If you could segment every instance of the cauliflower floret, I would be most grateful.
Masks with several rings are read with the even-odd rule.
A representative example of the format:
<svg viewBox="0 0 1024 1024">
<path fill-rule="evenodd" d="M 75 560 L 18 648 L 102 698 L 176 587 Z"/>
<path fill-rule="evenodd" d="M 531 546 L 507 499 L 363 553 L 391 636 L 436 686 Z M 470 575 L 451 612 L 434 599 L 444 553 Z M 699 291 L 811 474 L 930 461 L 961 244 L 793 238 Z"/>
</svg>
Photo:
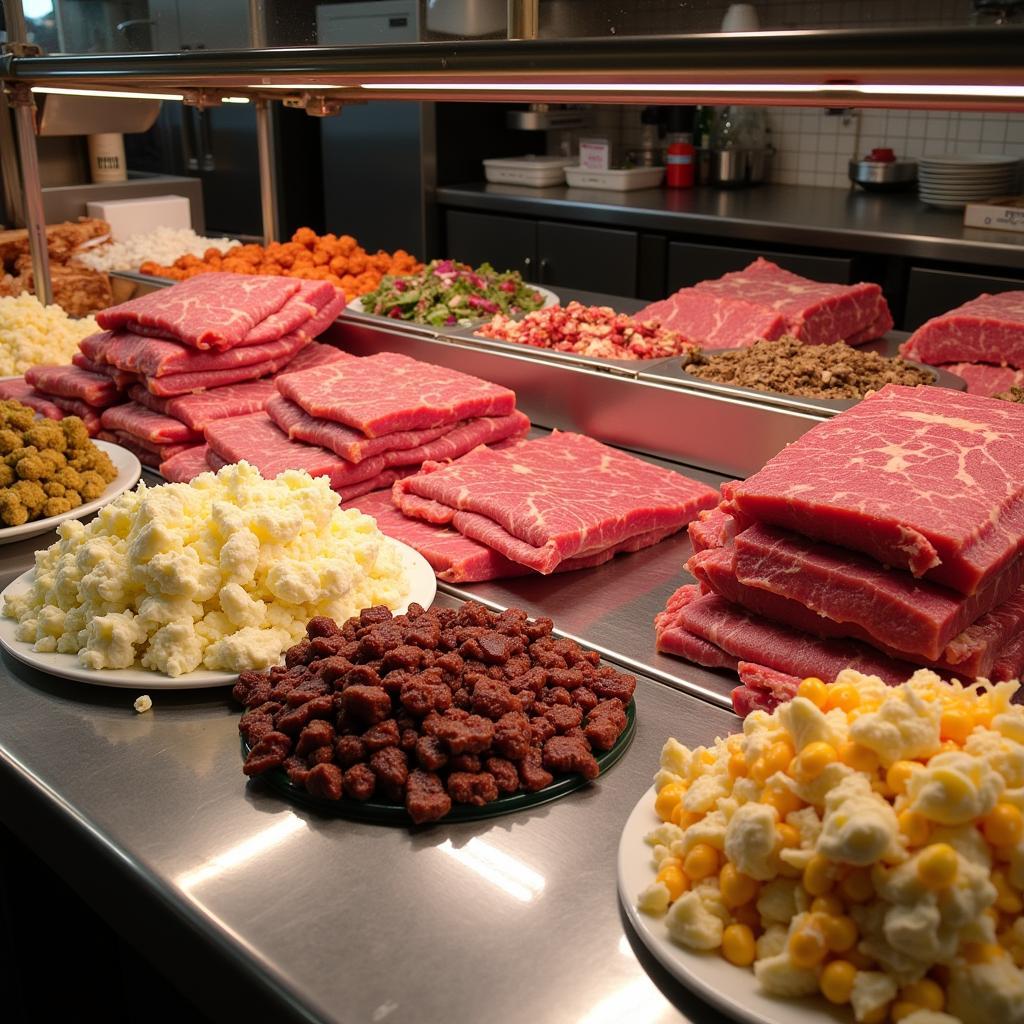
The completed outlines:
<svg viewBox="0 0 1024 1024">
<path fill-rule="evenodd" d="M 637 900 L 637 907 L 641 912 L 655 916 L 659 916 L 667 911 L 670 901 L 670 893 L 665 883 L 654 881 L 640 895 Z"/>
<path fill-rule="evenodd" d="M 164 626 L 150 637 L 148 648 L 142 659 L 144 667 L 156 669 L 174 678 L 197 669 L 202 663 L 205 644 L 197 635 L 191 621 L 177 621 Z"/>
<path fill-rule="evenodd" d="M 809 995 L 818 992 L 818 975 L 816 970 L 796 967 L 790 960 L 787 952 L 783 951 L 779 954 L 755 961 L 753 967 L 755 976 L 761 988 L 768 994 L 783 997 L 796 997 Z"/>
<path fill-rule="evenodd" d="M 925 700 L 913 686 L 904 686 L 898 691 L 899 697 L 892 695 L 881 704 L 877 711 L 863 714 L 850 726 L 850 738 L 874 751 L 886 768 L 898 760 L 911 760 L 936 754 L 940 747 L 939 727 L 942 706 L 937 702 Z M 935 674 L 924 671 L 916 673 L 913 678 Z"/>
<path fill-rule="evenodd" d="M 896 997 L 898 990 L 896 982 L 885 973 L 872 971 L 858 971 L 855 977 L 851 997 L 851 1002 L 856 1020 L 860 1021 L 870 1014 L 891 1002 Z"/>
<path fill-rule="evenodd" d="M 862 774 L 848 776 L 826 797 L 823 823 L 817 842 L 817 850 L 831 860 L 856 865 L 867 866 L 898 849 L 897 838 L 899 834 L 898 821 L 892 805 L 872 790 L 869 782 Z"/>
<path fill-rule="evenodd" d="M 988 963 L 958 966 L 953 969 L 948 992 L 948 1010 L 965 1024 L 1024 1024 L 1024 971 L 1018 969 L 1007 956 Z"/>
<path fill-rule="evenodd" d="M 726 831 L 724 847 L 727 858 L 735 864 L 737 870 L 757 880 L 765 880 L 773 877 L 776 872 L 773 856 L 775 850 L 777 814 L 774 808 L 764 804 L 750 803 L 739 807 L 730 820 Z"/>
<path fill-rule="evenodd" d="M 721 945 L 722 934 L 724 929 L 722 919 L 710 911 L 698 893 L 692 890 L 685 893 L 672 905 L 665 919 L 670 937 L 675 941 L 688 948 L 702 950 L 715 949 Z"/>
<path fill-rule="evenodd" d="M 911 808 L 933 821 L 948 825 L 967 823 L 991 811 L 1005 787 L 1004 780 L 986 761 L 961 752 L 951 751 L 931 758 L 927 766 L 911 775 L 906 786 Z"/>
</svg>

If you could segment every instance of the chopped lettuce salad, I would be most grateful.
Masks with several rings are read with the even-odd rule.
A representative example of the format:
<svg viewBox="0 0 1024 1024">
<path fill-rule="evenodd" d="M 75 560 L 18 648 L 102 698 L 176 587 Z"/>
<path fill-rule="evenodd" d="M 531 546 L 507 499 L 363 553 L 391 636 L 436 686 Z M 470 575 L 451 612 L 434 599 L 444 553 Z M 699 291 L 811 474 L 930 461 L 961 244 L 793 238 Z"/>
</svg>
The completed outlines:
<svg viewBox="0 0 1024 1024">
<path fill-rule="evenodd" d="M 515 271 L 496 272 L 490 264 L 484 263 L 474 270 L 470 265 L 445 259 L 431 261 L 418 273 L 400 276 L 386 275 L 377 289 L 362 296 L 361 300 L 364 312 L 437 326 L 466 325 L 499 313 L 515 317 L 542 308 L 545 297 L 536 290 L 525 285 L 520 274 Z"/>
</svg>

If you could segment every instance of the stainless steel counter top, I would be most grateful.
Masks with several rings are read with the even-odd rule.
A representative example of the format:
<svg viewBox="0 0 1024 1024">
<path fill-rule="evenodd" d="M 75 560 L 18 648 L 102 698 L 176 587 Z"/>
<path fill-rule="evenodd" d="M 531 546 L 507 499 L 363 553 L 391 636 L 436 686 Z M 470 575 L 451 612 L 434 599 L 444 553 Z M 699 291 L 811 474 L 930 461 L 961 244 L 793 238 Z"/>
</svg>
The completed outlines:
<svg viewBox="0 0 1024 1024">
<path fill-rule="evenodd" d="M 964 228 L 961 211 L 944 211 L 925 206 L 914 193 L 881 194 L 820 187 L 765 185 L 749 189 L 721 190 L 708 187 L 680 190 L 661 188 L 622 192 L 561 186 L 546 188 L 490 184 L 470 184 L 437 188 L 436 199 L 440 205 L 528 216 L 555 217 L 566 220 L 694 234 L 712 234 L 720 238 L 782 243 L 1019 269 L 1024 261 L 1024 233 Z"/>
<path fill-rule="evenodd" d="M 4 656 L 0 665 L 0 817 L 146 954 L 158 960 L 200 1007 L 222 1019 L 386 1022 L 459 1020 L 517 1022 L 719 1022 L 724 1018 L 674 984 L 639 948 L 639 962 L 617 903 L 615 869 L 620 829 L 656 769 L 660 747 L 670 733 L 689 744 L 706 742 L 738 725 L 728 713 L 641 676 L 637 688 L 638 730 L 625 758 L 592 786 L 539 809 L 472 824 L 405 830 L 316 816 L 243 779 L 237 732 L 237 714 L 224 691 L 153 692 L 154 710 L 141 716 L 131 709 L 136 692 L 92 687 L 45 677 Z M 31 565 L 31 550 L 52 540 L 46 536 L 1 550 L 0 586 Z"/>
</svg>

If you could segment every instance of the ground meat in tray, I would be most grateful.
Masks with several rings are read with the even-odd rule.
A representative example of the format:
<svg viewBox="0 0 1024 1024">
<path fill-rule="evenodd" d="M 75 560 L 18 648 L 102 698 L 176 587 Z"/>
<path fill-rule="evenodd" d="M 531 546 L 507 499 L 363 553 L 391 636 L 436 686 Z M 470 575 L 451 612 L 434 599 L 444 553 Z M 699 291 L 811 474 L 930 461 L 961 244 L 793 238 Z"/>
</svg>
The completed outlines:
<svg viewBox="0 0 1024 1024">
<path fill-rule="evenodd" d="M 293 798 L 333 812 L 371 820 L 402 824 L 484 817 L 546 802 L 584 785 L 620 759 L 633 735 L 635 678 L 600 664 L 600 657 L 566 638 L 554 637 L 550 619 L 530 620 L 520 608 L 496 613 L 471 602 L 458 609 L 410 607 L 408 614 L 393 617 L 386 608 L 369 608 L 341 625 L 327 619 L 310 620 L 306 638 L 288 651 L 285 666 L 241 675 L 232 695 L 245 707 L 239 726 L 246 752 L 245 774 L 263 777 Z"/>
</svg>

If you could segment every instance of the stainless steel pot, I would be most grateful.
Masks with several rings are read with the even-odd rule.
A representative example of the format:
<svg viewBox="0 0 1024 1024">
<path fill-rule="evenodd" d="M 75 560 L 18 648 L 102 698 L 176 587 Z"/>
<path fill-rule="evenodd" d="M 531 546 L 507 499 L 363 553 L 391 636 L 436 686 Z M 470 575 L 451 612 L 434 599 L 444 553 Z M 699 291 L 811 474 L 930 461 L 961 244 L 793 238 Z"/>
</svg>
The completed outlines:
<svg viewBox="0 0 1024 1024">
<path fill-rule="evenodd" d="M 760 183 L 766 180 L 770 172 L 772 158 L 774 150 L 770 148 L 751 149 L 745 148 L 732 148 L 721 150 L 712 150 L 710 156 L 710 182 L 719 187 L 740 187 Z"/>
<path fill-rule="evenodd" d="M 863 159 L 864 160 L 850 160 L 848 171 L 850 180 L 868 190 L 885 191 L 894 191 L 911 188 L 917 178 L 917 162 L 912 160 L 894 160 L 886 162 Z"/>
</svg>

